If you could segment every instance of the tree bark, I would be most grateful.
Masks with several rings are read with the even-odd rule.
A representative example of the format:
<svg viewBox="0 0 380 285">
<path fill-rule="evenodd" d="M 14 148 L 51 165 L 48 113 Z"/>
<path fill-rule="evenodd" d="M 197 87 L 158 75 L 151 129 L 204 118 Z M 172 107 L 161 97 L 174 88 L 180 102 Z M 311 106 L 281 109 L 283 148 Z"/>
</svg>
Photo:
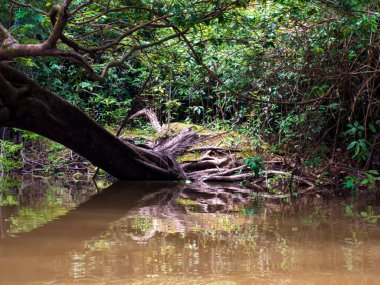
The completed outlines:
<svg viewBox="0 0 380 285">
<path fill-rule="evenodd" d="M 126 120 L 126 124 L 137 118 L 142 116 L 146 116 L 149 120 L 154 129 L 158 132 L 161 132 L 163 128 L 159 122 L 157 116 L 152 110 L 145 108 L 144 108 L 139 111 L 135 113 Z"/>
<path fill-rule="evenodd" d="M 65 101 L 56 95 L 43 88 L 3 61 L 0 65 L 0 126 L 16 127 L 36 133 L 62 144 L 81 155 L 92 163 L 119 179 L 130 180 L 176 180 L 185 178 L 185 173 L 172 155 L 164 151 L 147 150 L 121 140 L 104 129 L 79 109 Z"/>
</svg>

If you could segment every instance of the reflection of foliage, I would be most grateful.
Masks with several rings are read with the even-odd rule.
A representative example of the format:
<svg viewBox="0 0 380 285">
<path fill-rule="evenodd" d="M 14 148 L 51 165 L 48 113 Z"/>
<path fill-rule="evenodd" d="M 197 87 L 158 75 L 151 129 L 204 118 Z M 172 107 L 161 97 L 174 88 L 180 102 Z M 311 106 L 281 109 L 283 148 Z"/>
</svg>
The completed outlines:
<svg viewBox="0 0 380 285">
<path fill-rule="evenodd" d="M 379 219 L 380 221 L 380 215 L 375 214 L 374 211 L 373 206 L 367 206 L 366 210 L 364 211 L 360 211 L 360 212 L 355 210 L 355 205 L 353 204 L 349 204 L 345 205 L 345 213 L 346 217 L 353 218 L 357 218 L 362 219 L 367 222 L 372 223 L 376 223 Z"/>
<path fill-rule="evenodd" d="M 21 207 L 17 216 L 13 216 L 10 218 L 11 224 L 9 232 L 13 234 L 24 232 L 27 232 L 44 224 L 54 219 L 67 213 L 71 209 L 76 205 L 71 201 L 70 196 L 66 194 L 66 189 L 57 187 L 48 187 L 46 191 L 41 198 L 35 205 L 26 207 Z"/>
<path fill-rule="evenodd" d="M 15 217 L 11 217 L 11 224 L 10 233 L 14 233 L 27 232 L 44 224 L 50 221 L 59 216 L 66 214 L 69 209 L 63 207 L 59 207 L 59 205 L 43 205 L 45 206 L 34 208 L 23 208 L 19 210 L 19 215 Z"/>
<path fill-rule="evenodd" d="M 145 205 L 109 226 L 107 231 L 86 243 L 83 249 L 75 252 L 76 258 L 71 259 L 71 266 L 80 265 L 80 269 L 87 275 L 102 276 L 113 274 L 118 277 L 121 268 L 132 268 L 135 279 L 142 280 L 141 284 L 158 284 L 157 278 L 164 276 L 162 283 L 167 284 L 169 279 L 185 272 L 212 272 L 213 276 L 238 272 L 244 274 L 260 274 L 268 276 L 272 281 L 273 275 L 287 271 L 300 272 L 324 261 L 329 265 L 333 262 L 337 266 L 344 266 L 346 270 L 357 271 L 363 263 L 372 271 L 378 263 L 376 246 L 372 248 L 375 252 L 373 264 L 367 265 L 368 253 L 365 249 L 367 239 L 365 225 L 351 221 L 342 224 L 341 216 L 337 217 L 333 214 L 342 214 L 342 209 L 333 203 L 328 207 L 321 205 L 316 208 L 310 205 L 304 205 L 303 201 L 298 212 L 290 211 L 290 206 L 278 212 L 270 212 L 270 207 L 255 216 L 248 217 L 238 213 L 178 213 L 177 217 L 173 211 L 162 211 L 164 207 L 150 209 Z M 144 232 L 150 231 L 154 219 L 159 221 L 154 225 L 155 233 L 143 242 L 130 237 L 138 231 Z M 170 223 L 175 219 L 180 219 L 184 226 L 183 231 L 169 231 L 165 224 Z M 305 220 L 309 221 L 310 226 L 298 227 Z M 336 256 L 332 262 L 330 251 Z M 153 203 L 158 203 L 157 199 L 152 199 Z M 322 223 L 327 226 L 321 230 Z M 305 254 L 309 259 L 305 262 Z M 280 281 L 273 284 L 282 284 Z M 203 279 L 197 279 L 202 283 Z"/>
<path fill-rule="evenodd" d="M 176 200 L 177 204 L 183 206 L 189 211 L 197 212 L 201 209 L 201 205 L 196 201 L 189 199 L 185 199 L 177 198 Z"/>
<path fill-rule="evenodd" d="M 245 216 L 251 216 L 251 217 L 259 215 L 264 208 L 265 206 L 265 202 L 261 196 L 255 195 L 252 193 L 251 192 L 250 202 L 242 208 L 240 212 Z"/>
<path fill-rule="evenodd" d="M 0 180 L 0 206 L 18 205 L 20 203 L 19 202 L 16 195 L 14 195 L 14 192 L 18 190 L 20 185 L 20 180 L 13 179 L 7 176 L 3 176 Z"/>
<path fill-rule="evenodd" d="M 260 239 L 259 225 L 252 222 L 251 218 L 245 217 L 240 214 L 218 214 L 214 215 L 197 213 L 192 213 L 191 216 L 196 222 L 196 227 L 192 230 L 199 233 L 199 237 L 204 246 L 212 241 L 222 242 L 224 241 L 229 243 L 225 245 L 234 248 L 242 247 L 245 248 L 257 248 L 257 243 Z"/>
<path fill-rule="evenodd" d="M 5 195 L 3 198 L 3 193 L 1 193 L 0 200 L 0 206 L 7 206 L 14 205 L 18 205 L 19 201 L 17 201 L 16 197 L 12 195 Z"/>
<path fill-rule="evenodd" d="M 322 224 L 327 222 L 327 216 L 324 210 L 320 207 L 316 207 L 313 213 L 307 217 L 302 219 L 301 221 L 304 225 L 309 227 L 316 228 L 320 226 Z"/>
<path fill-rule="evenodd" d="M 153 229 L 153 218 L 149 216 L 145 216 L 139 215 L 132 218 L 131 228 L 136 231 L 140 233 L 146 233 Z"/>
<path fill-rule="evenodd" d="M 107 236 L 103 237 L 98 239 L 87 242 L 85 247 L 89 249 L 91 251 L 99 251 L 108 250 L 111 248 L 111 244 L 107 238 Z"/>
<path fill-rule="evenodd" d="M 365 231 L 358 229 L 351 229 L 350 237 L 344 238 L 344 245 L 342 248 L 344 258 L 345 266 L 349 271 L 358 271 L 362 270 L 362 263 L 363 255 L 362 257 L 363 252 L 362 247 L 364 242 L 367 238 Z"/>
<path fill-rule="evenodd" d="M 284 269 L 288 269 L 291 265 L 291 254 L 292 256 L 291 248 L 288 244 L 288 240 L 277 233 L 275 233 L 276 239 L 275 245 L 278 251 L 281 255 L 281 268 Z"/>
</svg>

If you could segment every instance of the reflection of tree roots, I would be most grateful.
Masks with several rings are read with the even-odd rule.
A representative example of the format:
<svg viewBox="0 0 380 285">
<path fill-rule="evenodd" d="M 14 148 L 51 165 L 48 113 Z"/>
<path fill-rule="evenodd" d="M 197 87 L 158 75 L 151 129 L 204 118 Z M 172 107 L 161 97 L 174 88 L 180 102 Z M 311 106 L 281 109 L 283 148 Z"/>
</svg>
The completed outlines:
<svg viewBox="0 0 380 285">
<path fill-rule="evenodd" d="M 164 189 L 158 192 L 147 195 L 140 200 L 138 207 L 127 216 L 117 222 L 120 226 L 118 229 L 118 235 L 127 236 L 133 240 L 139 242 L 145 242 L 160 233 L 182 233 L 187 230 L 195 228 L 197 224 L 196 217 L 188 213 L 205 213 L 209 214 L 218 213 L 226 213 L 240 211 L 243 207 L 251 202 L 253 198 L 251 190 L 237 187 L 232 184 L 218 184 L 195 183 L 191 184 L 183 184 L 177 187 L 175 191 L 171 188 Z M 139 221 L 140 229 L 133 226 L 137 219 L 146 219 Z"/>
</svg>

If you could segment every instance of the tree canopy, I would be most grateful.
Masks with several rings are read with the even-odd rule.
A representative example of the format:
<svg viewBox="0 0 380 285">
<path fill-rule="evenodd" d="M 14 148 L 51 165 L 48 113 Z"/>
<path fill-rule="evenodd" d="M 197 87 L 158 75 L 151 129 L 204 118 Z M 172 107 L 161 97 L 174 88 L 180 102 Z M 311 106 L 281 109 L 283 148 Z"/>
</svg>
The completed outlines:
<svg viewBox="0 0 380 285">
<path fill-rule="evenodd" d="M 0 87 L 15 98 L 27 90 L 16 85 L 9 86 L 10 79 L 5 76 L 11 66 L 37 80 L 39 84 L 79 107 L 103 125 L 119 123 L 133 106 L 133 101 L 154 109 L 161 120 L 177 120 L 235 127 L 257 142 L 268 140 L 280 147 L 297 139 L 292 151 L 307 149 L 310 157 L 320 157 L 313 146 L 322 144 L 333 148 L 332 158 L 340 143 L 348 147 L 348 151 L 359 164 L 368 168 L 379 145 L 379 44 L 379 6 L 377 0 L 316 0 L 228 1 L 220 0 L 192 1 L 114 0 L 82 1 L 11 1 L 1 4 L 0 37 L 0 60 L 3 66 L 0 75 Z M 14 100 L 2 95 L 1 99 L 6 106 L 14 104 Z M 6 121 L 12 111 L 2 109 L 1 118 Z"/>
</svg>

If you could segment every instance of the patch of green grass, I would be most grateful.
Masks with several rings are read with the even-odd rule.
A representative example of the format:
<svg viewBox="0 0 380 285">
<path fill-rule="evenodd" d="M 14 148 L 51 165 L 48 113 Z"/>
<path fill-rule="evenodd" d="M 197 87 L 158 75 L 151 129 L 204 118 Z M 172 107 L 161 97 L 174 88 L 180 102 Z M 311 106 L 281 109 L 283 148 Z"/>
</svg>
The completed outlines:
<svg viewBox="0 0 380 285">
<path fill-rule="evenodd" d="M 188 199 L 183 199 L 177 198 L 176 200 L 177 204 L 185 206 L 195 206 L 199 205 L 198 202 Z"/>
</svg>

